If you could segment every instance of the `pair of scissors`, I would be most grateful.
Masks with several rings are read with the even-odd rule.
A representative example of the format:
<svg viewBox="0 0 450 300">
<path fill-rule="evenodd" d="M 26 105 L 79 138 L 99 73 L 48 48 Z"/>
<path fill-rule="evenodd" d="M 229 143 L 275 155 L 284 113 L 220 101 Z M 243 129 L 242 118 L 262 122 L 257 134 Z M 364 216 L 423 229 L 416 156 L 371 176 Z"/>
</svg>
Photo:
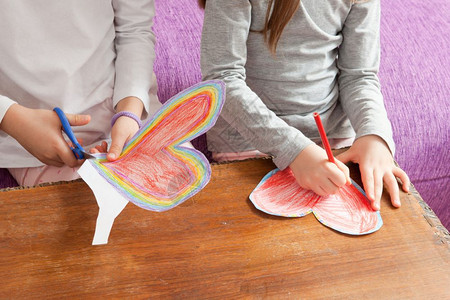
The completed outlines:
<svg viewBox="0 0 450 300">
<path fill-rule="evenodd" d="M 63 130 L 70 140 L 74 146 L 74 147 L 70 146 L 71 149 L 75 156 L 78 160 L 93 158 L 97 158 L 93 155 L 85 151 L 81 145 L 78 142 L 74 134 L 67 118 L 65 114 L 59 107 L 55 107 L 53 110 L 56 112 L 62 124 Z"/>
</svg>

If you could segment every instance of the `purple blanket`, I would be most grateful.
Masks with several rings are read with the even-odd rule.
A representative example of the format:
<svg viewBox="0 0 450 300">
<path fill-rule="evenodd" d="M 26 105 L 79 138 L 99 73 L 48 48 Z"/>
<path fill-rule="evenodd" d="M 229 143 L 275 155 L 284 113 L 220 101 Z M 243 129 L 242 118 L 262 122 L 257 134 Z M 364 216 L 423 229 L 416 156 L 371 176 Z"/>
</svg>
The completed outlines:
<svg viewBox="0 0 450 300">
<path fill-rule="evenodd" d="M 381 30 L 382 56 L 380 75 L 387 110 L 393 125 L 394 136 L 397 146 L 396 161 L 406 170 L 415 186 L 423 198 L 431 207 L 446 227 L 450 229 L 449 197 L 450 193 L 450 162 L 448 154 L 450 147 L 449 125 L 450 111 L 450 55 L 450 22 L 449 18 L 450 0 L 435 0 L 431 3 L 419 0 L 392 1 L 381 0 L 382 8 Z M 197 0 L 156 0 L 156 14 L 154 30 L 157 37 L 155 71 L 158 79 L 159 97 L 162 103 L 185 88 L 201 80 L 199 61 L 199 51 L 203 13 L 197 6 Z M 4 171 L 0 170 L 0 187 L 11 186 L 11 179 Z M 203 136 L 194 142 L 195 146 L 206 153 L 206 142 Z"/>
<path fill-rule="evenodd" d="M 396 159 L 401 167 L 405 169 L 422 198 L 428 203 L 446 227 L 450 230 L 450 160 L 449 156 L 450 142 L 450 33 L 450 0 L 435 0 L 431 2 L 416 0 L 394 1 L 382 0 L 381 42 L 382 48 L 382 56 L 380 76 L 386 107 L 392 123 L 397 148 Z"/>
</svg>

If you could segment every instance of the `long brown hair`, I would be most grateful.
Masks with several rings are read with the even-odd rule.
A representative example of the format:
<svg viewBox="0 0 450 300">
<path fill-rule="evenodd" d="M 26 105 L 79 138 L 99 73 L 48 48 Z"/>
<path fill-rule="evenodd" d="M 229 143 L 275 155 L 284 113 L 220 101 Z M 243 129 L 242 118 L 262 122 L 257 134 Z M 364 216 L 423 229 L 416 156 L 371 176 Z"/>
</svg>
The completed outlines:
<svg viewBox="0 0 450 300">
<path fill-rule="evenodd" d="M 279 40 L 284 29 L 295 13 L 298 9 L 300 4 L 300 0 L 269 0 L 269 4 L 267 9 L 264 29 L 260 32 L 264 35 L 264 39 L 268 46 L 270 51 L 275 54 Z M 204 8 L 205 6 L 206 0 L 199 0 L 200 7 Z M 225 1 L 229 0 L 222 0 Z"/>
</svg>

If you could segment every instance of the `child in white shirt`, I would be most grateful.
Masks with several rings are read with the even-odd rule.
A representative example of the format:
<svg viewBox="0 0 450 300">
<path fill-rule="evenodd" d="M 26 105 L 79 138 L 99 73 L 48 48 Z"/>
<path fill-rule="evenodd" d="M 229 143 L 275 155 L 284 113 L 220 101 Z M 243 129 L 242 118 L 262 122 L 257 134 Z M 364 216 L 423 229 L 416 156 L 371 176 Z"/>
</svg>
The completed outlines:
<svg viewBox="0 0 450 300">
<path fill-rule="evenodd" d="M 85 0 L 56 1 L 46 0 L 30 1 L 22 0 L 8 1 L 0 0 L 0 27 L 2 31 L 0 44 L 0 167 L 8 168 L 20 185 L 29 185 L 77 178 L 76 168 L 81 163 L 74 156 L 62 134 L 60 120 L 52 109 L 58 106 L 65 112 L 78 139 L 82 142 L 85 149 L 93 152 L 108 151 L 108 160 L 113 160 L 120 156 L 124 143 L 139 130 L 138 121 L 157 110 L 160 106 L 156 94 L 156 79 L 153 72 L 155 38 L 151 28 L 154 14 L 154 0 L 132 0 L 95 1 Z M 111 120 L 116 113 L 121 113 L 114 124 L 111 129 Z M 108 150 L 106 141 L 112 140 Z"/>
</svg>

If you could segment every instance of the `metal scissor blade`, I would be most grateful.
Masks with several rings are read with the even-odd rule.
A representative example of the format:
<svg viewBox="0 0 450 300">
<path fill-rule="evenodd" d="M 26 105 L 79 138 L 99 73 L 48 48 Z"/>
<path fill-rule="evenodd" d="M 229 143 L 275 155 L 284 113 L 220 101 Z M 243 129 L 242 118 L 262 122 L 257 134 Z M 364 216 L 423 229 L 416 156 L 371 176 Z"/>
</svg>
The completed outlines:
<svg viewBox="0 0 450 300">
<path fill-rule="evenodd" d="M 92 154 L 88 153 L 89 152 L 82 151 L 83 155 L 85 159 L 97 159 L 97 157 Z"/>
</svg>

